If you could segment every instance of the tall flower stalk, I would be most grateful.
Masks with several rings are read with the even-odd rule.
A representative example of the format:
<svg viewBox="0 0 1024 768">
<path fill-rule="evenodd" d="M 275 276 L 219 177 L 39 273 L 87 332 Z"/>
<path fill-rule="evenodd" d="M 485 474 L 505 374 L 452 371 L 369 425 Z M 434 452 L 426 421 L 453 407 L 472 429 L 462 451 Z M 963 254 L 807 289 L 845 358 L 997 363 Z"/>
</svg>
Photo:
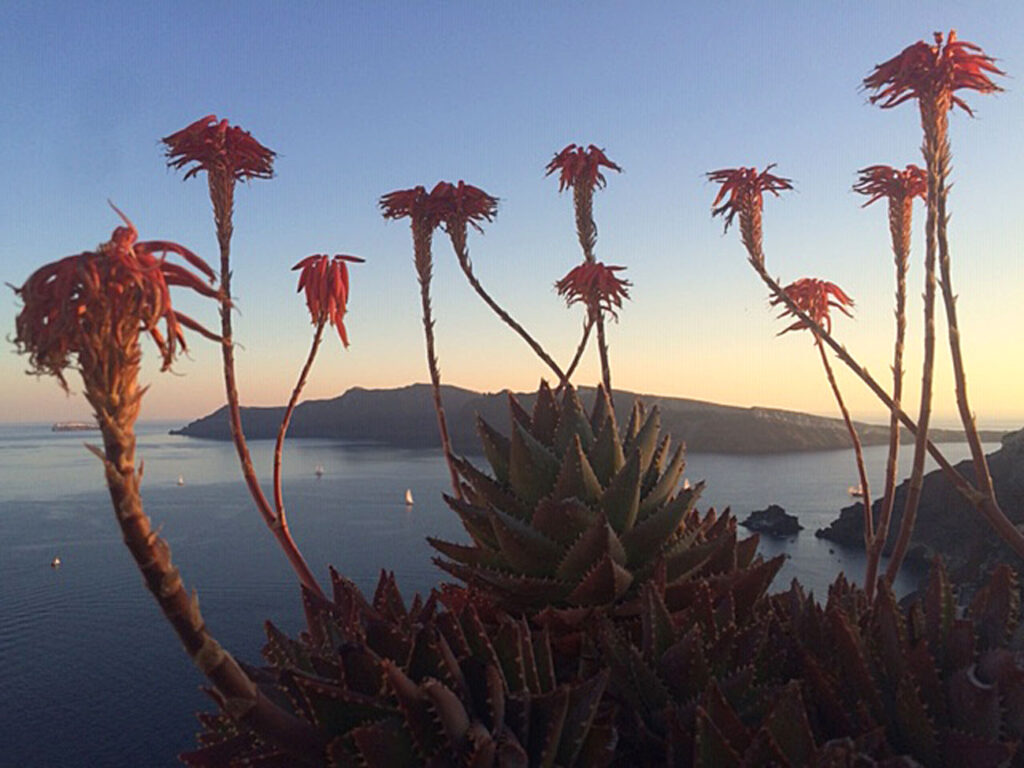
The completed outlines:
<svg viewBox="0 0 1024 768">
<path fill-rule="evenodd" d="M 259 483 L 243 431 L 235 370 L 231 294 L 231 241 L 233 233 L 233 207 L 236 182 L 257 178 L 268 179 L 272 177 L 275 153 L 262 145 L 247 132 L 209 114 L 164 139 L 169 166 L 176 169 L 186 169 L 185 180 L 206 171 L 220 254 L 220 291 L 221 341 L 224 375 L 230 430 L 248 488 L 265 522 L 273 533 L 302 584 L 320 597 L 324 594 L 280 516 L 272 508 Z"/>
<path fill-rule="evenodd" d="M 126 226 L 115 229 L 111 240 L 94 252 L 83 252 L 39 268 L 17 292 L 25 304 L 17 317 L 15 342 L 35 373 L 54 375 L 66 389 L 65 370 L 77 368 L 103 437 L 103 448 L 89 446 L 102 462 L 114 512 L 125 542 L 150 591 L 193 662 L 213 685 L 213 693 L 226 713 L 300 756 L 313 761 L 324 751 L 324 738 L 309 724 L 293 716 L 264 695 L 242 667 L 214 638 L 204 622 L 195 593 L 189 594 L 171 558 L 171 550 L 144 512 L 140 489 L 142 471 L 135 461 L 136 437 L 134 429 L 144 391 L 137 382 L 141 357 L 139 338 L 143 330 L 153 338 L 166 370 L 172 363 L 178 348 L 185 348 L 184 326 L 212 339 L 219 338 L 198 323 L 172 309 L 169 286 L 186 286 L 205 296 L 218 297 L 218 292 L 186 267 L 168 262 L 166 254 L 177 254 L 208 277 L 214 274 L 200 259 L 182 246 L 169 242 L 138 242 L 135 228 L 125 219 Z"/>
<path fill-rule="evenodd" d="M 559 173 L 559 192 L 572 187 L 577 234 L 584 257 L 585 263 L 592 264 L 596 262 L 595 250 L 597 238 L 597 227 L 593 217 L 593 194 L 596 188 L 605 186 L 606 180 L 601 170 L 602 166 L 620 173 L 622 168 L 607 158 L 603 150 L 591 144 L 585 149 L 572 142 L 556 154 L 546 167 L 546 175 Z M 603 383 L 606 392 L 612 396 L 611 373 L 603 312 L 598 312 L 594 315 L 588 314 L 588 322 L 596 328 Z M 583 346 L 589 329 L 585 324 Z"/>
<path fill-rule="evenodd" d="M 927 169 L 928 183 L 926 234 L 925 339 L 920 424 L 906 508 L 888 569 L 890 581 L 898 570 L 910 541 L 923 482 L 924 447 L 931 407 L 932 373 L 935 346 L 934 315 L 937 254 L 947 322 L 958 409 L 972 457 L 978 487 L 993 512 L 993 522 L 1007 534 L 1018 533 L 999 508 L 984 452 L 968 399 L 951 273 L 947 234 L 948 217 L 946 207 L 951 156 L 948 134 L 948 114 L 956 106 L 973 116 L 971 109 L 955 92 L 964 89 L 987 93 L 1002 90 L 990 79 L 989 74 L 1003 74 L 978 46 L 958 39 L 953 29 L 944 41 L 942 33 L 935 33 L 933 46 L 921 41 L 906 48 L 898 55 L 876 67 L 864 80 L 864 87 L 875 92 L 869 100 L 885 110 L 914 99 L 918 101 L 924 138 L 922 149 Z"/>
<path fill-rule="evenodd" d="M 440 389 L 441 376 L 435 348 L 434 325 L 430 293 L 432 277 L 432 240 L 434 231 L 442 222 L 431 202 L 430 196 L 423 185 L 408 189 L 394 191 L 381 197 L 379 203 L 384 218 L 389 219 L 409 218 L 412 232 L 414 263 L 420 288 L 421 304 L 428 368 L 431 377 L 432 393 L 442 447 L 448 468 L 453 492 L 456 498 L 461 500 L 463 496 L 455 463 Z"/>
<path fill-rule="evenodd" d="M 884 491 L 873 546 L 867 549 L 867 571 L 872 578 L 865 585 L 869 591 L 873 587 L 883 549 L 886 543 L 894 506 L 900 436 L 900 423 L 897 411 L 901 404 L 904 373 L 903 362 L 906 328 L 906 277 L 910 252 L 913 203 L 915 197 L 927 199 L 927 175 L 920 167 L 911 164 L 900 170 L 884 165 L 877 165 L 862 169 L 853 190 L 869 197 L 864 207 L 884 198 L 888 201 L 888 219 L 896 272 L 895 316 L 896 324 L 892 370 L 893 374 L 892 398 L 897 408 L 891 409 L 889 442 L 884 481 Z"/>
<path fill-rule="evenodd" d="M 788 302 L 778 295 L 771 300 L 771 306 L 785 306 L 779 317 L 792 316 L 793 312 L 789 307 L 790 302 L 800 308 L 822 328 L 831 333 L 831 308 L 837 309 L 848 317 L 852 317 L 847 308 L 852 307 L 854 302 L 843 290 L 833 283 L 815 278 L 802 278 L 786 286 L 783 290 Z M 862 445 L 842 395 L 821 339 L 811 326 L 802 320 L 798 319 L 780 333 L 805 329 L 811 330 L 828 381 L 838 405 L 853 446 L 859 479 L 859 488 L 863 506 L 863 536 L 866 552 L 870 553 L 875 550 L 877 538 L 872 513 L 870 486 L 863 455 Z M 868 599 L 872 599 L 877 575 L 877 561 L 873 563 L 869 556 L 865 574 L 865 589 Z"/>
<path fill-rule="evenodd" d="M 283 446 L 290 421 L 319 349 L 325 327 L 329 324 L 334 326 L 344 347 L 349 345 L 348 334 L 344 322 L 349 292 L 349 276 L 346 262 L 364 262 L 362 258 L 344 254 L 336 254 L 333 258 L 323 254 L 315 254 L 305 258 L 294 266 L 292 270 L 300 270 L 298 292 L 304 291 L 314 330 L 310 350 L 288 403 L 277 435 L 273 463 L 273 483 L 275 507 L 281 527 L 287 529 L 281 478 Z"/>
<path fill-rule="evenodd" d="M 768 272 L 765 266 L 761 220 L 764 190 L 778 195 L 778 191 L 792 188 L 789 180 L 769 174 L 770 166 L 759 174 L 755 168 L 724 169 L 707 173 L 708 179 L 723 184 L 712 205 L 712 215 L 725 216 L 727 230 L 736 214 L 740 217 L 741 231 L 749 262 L 768 289 L 772 299 L 781 299 L 781 304 L 809 328 L 857 375 L 891 412 L 896 412 L 901 423 L 916 437 L 920 434 L 918 425 L 892 398 L 889 394 L 832 335 L 791 299 L 780 284 Z M 925 448 L 958 492 L 980 513 L 1011 548 L 1024 558 L 1024 535 L 1005 516 L 991 497 L 981 492 L 965 478 L 925 435 Z M 889 580 L 898 570 L 892 570 L 892 560 L 886 576 Z"/>
<path fill-rule="evenodd" d="M 523 339 L 538 356 L 552 371 L 562 384 L 568 379 L 561 368 L 532 336 L 505 310 L 491 297 L 475 275 L 467 244 L 467 224 L 479 232 L 483 232 L 480 222 L 493 220 L 497 212 L 497 199 L 478 188 L 460 181 L 456 184 L 440 181 L 429 194 L 429 202 L 448 235 L 460 266 L 471 287 L 495 314 Z"/>
</svg>

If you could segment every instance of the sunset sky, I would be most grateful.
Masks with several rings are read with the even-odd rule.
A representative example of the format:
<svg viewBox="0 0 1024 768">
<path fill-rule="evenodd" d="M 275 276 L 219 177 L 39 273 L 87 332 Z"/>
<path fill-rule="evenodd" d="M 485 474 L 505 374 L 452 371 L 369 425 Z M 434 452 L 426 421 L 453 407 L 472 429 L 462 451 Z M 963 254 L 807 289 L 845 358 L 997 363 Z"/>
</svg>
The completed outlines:
<svg viewBox="0 0 1024 768">
<path fill-rule="evenodd" d="M 796 190 L 765 202 L 765 248 L 769 270 L 784 282 L 810 275 L 836 282 L 856 300 L 855 320 L 836 319 L 836 335 L 879 379 L 887 379 L 891 356 L 893 269 L 884 202 L 865 209 L 851 189 L 859 167 L 921 163 L 917 104 L 880 111 L 858 85 L 871 68 L 915 41 L 952 28 L 999 60 L 1004 94 L 965 96 L 977 118 L 954 113 L 950 239 L 972 404 L 983 427 L 1024 425 L 1024 198 L 1019 189 L 1024 173 L 1024 4 L 938 3 L 478 3 L 242 3 L 34 3 L 5 3 L 0 25 L 0 281 L 19 285 L 42 263 L 99 245 L 119 223 L 107 198 L 133 218 L 142 239 L 174 239 L 214 262 L 216 243 L 205 178 L 187 181 L 166 167 L 159 139 L 208 113 L 228 118 L 278 153 L 275 179 L 239 186 L 236 195 L 234 259 L 239 376 L 243 404 L 284 404 L 308 350 L 311 327 L 290 266 L 312 252 L 351 252 L 367 259 L 352 269 L 348 351 L 329 337 L 305 392 L 308 398 L 332 397 L 353 386 L 392 387 L 428 380 L 409 227 L 381 219 L 376 200 L 390 190 L 462 178 L 500 198 L 498 219 L 470 237 L 470 252 L 482 283 L 561 361 L 568 361 L 582 327 L 582 309 L 564 307 L 552 284 L 580 260 L 570 199 L 543 166 L 569 142 L 599 145 L 622 168 L 595 197 L 599 260 L 625 266 L 632 294 L 609 334 L 615 387 L 745 406 L 760 405 L 838 415 L 809 337 L 781 331 L 738 237 L 709 215 L 716 189 L 702 175 L 716 168 L 774 163 Z M 434 304 L 443 381 L 485 391 L 534 388 L 547 371 L 528 348 L 481 303 L 466 283 L 443 233 L 435 237 Z M 77 387 L 69 399 L 52 380 L 29 377 L 10 340 L 19 301 L 7 289 L 0 304 L 0 422 L 85 418 L 89 410 Z M 159 374 L 147 345 L 145 419 L 192 420 L 223 403 L 218 349 L 197 337 L 173 374 Z M 920 372 L 923 207 L 915 215 L 907 369 L 908 410 L 915 414 Z M 940 313 L 935 420 L 948 425 L 955 413 L 943 317 Z M 856 417 L 882 421 L 886 413 L 865 388 L 842 370 L 840 380 Z M 178 308 L 215 326 L 215 306 L 183 294 Z M 595 384 L 601 371 L 593 348 L 575 380 Z"/>
</svg>

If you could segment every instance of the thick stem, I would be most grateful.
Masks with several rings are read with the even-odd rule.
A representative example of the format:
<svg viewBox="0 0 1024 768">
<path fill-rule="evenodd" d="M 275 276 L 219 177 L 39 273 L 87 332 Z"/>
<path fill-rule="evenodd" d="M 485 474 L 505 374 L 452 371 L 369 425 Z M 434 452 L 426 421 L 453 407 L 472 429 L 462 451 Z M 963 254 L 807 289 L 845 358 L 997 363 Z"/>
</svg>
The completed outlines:
<svg viewBox="0 0 1024 768">
<path fill-rule="evenodd" d="M 938 245 L 940 281 L 948 327 L 948 333 L 954 377 L 957 406 L 970 450 L 977 483 L 980 491 L 988 497 L 993 505 L 998 506 L 987 461 L 968 398 L 965 369 L 961 350 L 960 335 L 956 309 L 956 297 L 953 291 L 946 227 L 947 227 L 946 201 L 948 192 L 945 181 L 948 173 L 949 152 L 947 141 L 945 154 L 940 158 L 942 173 L 939 178 L 938 201 Z"/>
<path fill-rule="evenodd" d="M 277 523 L 284 531 L 288 531 L 282 491 L 281 472 L 283 446 L 288 427 L 295 408 L 317 354 L 321 342 L 326 320 L 322 318 L 317 322 L 309 353 L 289 401 L 279 429 L 275 445 L 275 450 L 273 462 L 273 476 L 274 498 Z"/>
<path fill-rule="evenodd" d="M 431 378 L 432 394 L 443 452 L 448 468 L 453 491 L 456 498 L 462 501 L 463 495 L 455 463 L 440 389 L 441 385 L 440 371 L 435 351 L 434 324 L 431 307 L 430 288 L 432 277 L 432 256 L 431 251 L 432 229 L 426 224 L 414 220 L 412 225 L 414 245 L 414 260 L 420 287 L 422 314 L 425 338 L 428 368 Z"/>
<path fill-rule="evenodd" d="M 136 407 L 140 394 L 135 392 L 133 398 L 122 397 L 113 405 L 114 399 L 92 391 L 89 399 L 95 405 L 104 400 L 107 407 L 96 407 L 96 414 L 104 436 L 104 451 L 95 450 L 104 462 L 106 479 L 115 513 L 124 541 L 165 617 L 178 636 L 190 658 L 213 685 L 222 709 L 233 718 L 253 728 L 262 737 L 283 747 L 299 762 L 317 764 L 322 762 L 325 742 L 322 734 L 309 723 L 282 709 L 265 696 L 234 659 L 210 634 L 200 613 L 197 595 L 188 595 L 178 570 L 172 564 L 170 546 L 153 531 L 149 518 L 145 515 L 139 490 L 140 478 L 134 467 L 135 437 L 131 418 L 125 419 L 122 404 L 133 399 L 129 407 Z"/>
<path fill-rule="evenodd" d="M 493 299 L 483 287 L 475 275 L 469 255 L 466 240 L 465 224 L 460 228 L 452 224 L 449 234 L 452 244 L 461 268 L 470 284 L 483 301 L 497 314 L 499 318 L 517 333 L 552 371 L 558 379 L 561 385 L 567 381 L 567 376 L 557 364 L 535 339 Z"/>
<path fill-rule="evenodd" d="M 934 311 L 936 288 L 935 264 L 936 258 L 937 206 L 938 191 L 944 180 L 941 158 L 946 141 L 946 115 L 932 105 L 932 109 L 926 108 L 926 101 L 921 101 L 921 111 L 925 137 L 922 149 L 926 163 L 928 191 L 927 198 L 924 312 L 924 344 L 919 418 L 918 422 L 920 430 L 916 436 L 912 469 L 900 527 L 889 561 L 886 573 L 887 581 L 891 584 L 898 573 L 910 544 L 923 487 L 925 438 L 927 433 L 931 409 L 935 343 Z"/>
<path fill-rule="evenodd" d="M 595 312 L 596 317 L 595 322 L 597 330 L 597 335 L 598 347 L 602 371 L 602 381 L 610 400 L 614 397 L 611 385 L 611 372 L 608 355 L 608 348 L 606 339 L 603 312 L 598 308 Z"/>
<path fill-rule="evenodd" d="M 221 174 L 209 173 L 209 185 L 214 211 L 220 255 L 221 325 L 223 367 L 230 431 L 239 458 L 244 479 L 260 513 L 281 547 L 302 585 L 320 597 L 326 597 L 286 528 L 280 525 L 259 483 L 242 427 L 234 361 L 234 350 L 231 312 L 232 308 L 231 298 L 230 244 L 233 231 L 232 219 L 234 180 Z"/>
<path fill-rule="evenodd" d="M 890 200 L 889 207 L 890 229 L 896 269 L 896 328 L 893 364 L 893 388 L 892 399 L 898 409 L 901 404 L 903 380 L 903 358 L 906 329 L 906 275 L 910 244 L 910 227 L 913 200 L 909 197 L 903 200 Z M 890 438 L 885 473 L 883 498 L 881 502 L 879 518 L 872 547 L 867 552 L 867 569 L 876 574 L 888 534 L 894 505 L 898 466 L 900 423 L 896 409 L 892 409 L 890 419 Z"/>
<path fill-rule="evenodd" d="M 859 478 L 863 507 L 864 543 L 866 552 L 871 552 L 875 539 L 874 525 L 872 513 L 870 488 L 864 460 L 861 441 L 855 428 L 822 344 L 819 339 L 815 338 L 815 344 L 818 349 L 827 378 L 841 412 L 845 424 L 853 445 Z M 865 578 L 865 588 L 869 601 L 873 597 L 877 568 L 872 568 L 869 557 Z"/>
<path fill-rule="evenodd" d="M 591 330 L 594 324 L 592 319 L 588 313 L 584 326 L 582 337 L 570 365 L 566 370 L 563 382 L 556 389 L 556 393 L 561 390 L 564 386 L 568 386 L 571 382 L 571 378 L 581 359 L 590 335 Z"/>
</svg>

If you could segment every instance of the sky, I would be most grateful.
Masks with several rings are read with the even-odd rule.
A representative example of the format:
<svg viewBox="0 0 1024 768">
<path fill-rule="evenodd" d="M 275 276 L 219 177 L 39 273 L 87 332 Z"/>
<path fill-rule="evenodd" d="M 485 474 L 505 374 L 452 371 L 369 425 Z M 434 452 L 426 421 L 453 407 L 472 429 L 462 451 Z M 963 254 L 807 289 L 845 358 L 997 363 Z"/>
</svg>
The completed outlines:
<svg viewBox="0 0 1024 768">
<path fill-rule="evenodd" d="M 708 3 L 252 2 L 104 3 L 12 2 L 0 7 L 0 281 L 19 286 L 42 264 L 104 243 L 119 223 L 107 199 L 126 211 L 144 239 L 176 240 L 213 262 L 218 254 L 206 183 L 167 169 L 159 139 L 209 113 L 229 119 L 278 153 L 274 178 L 238 186 L 233 257 L 238 372 L 243 405 L 284 404 L 307 354 L 312 330 L 290 266 L 312 252 L 353 253 L 367 260 L 352 268 L 347 351 L 332 337 L 323 345 L 304 397 L 331 398 L 352 387 L 397 387 L 428 379 L 409 227 L 380 217 L 377 200 L 391 190 L 463 179 L 500 198 L 498 219 L 470 237 L 470 253 L 479 279 L 558 361 L 568 361 L 582 331 L 582 309 L 565 307 L 552 285 L 581 259 L 569 195 L 543 174 L 546 163 L 567 143 L 596 144 L 624 169 L 595 195 L 598 259 L 627 268 L 632 296 L 608 331 L 616 389 L 839 415 L 809 336 L 781 331 L 738 237 L 709 216 L 715 189 L 703 176 L 716 168 L 778 163 L 777 173 L 793 179 L 796 191 L 765 200 L 765 249 L 769 271 L 785 282 L 809 275 L 832 280 L 856 300 L 855 320 L 835 319 L 835 335 L 879 379 L 888 380 L 892 354 L 894 273 L 884 202 L 865 209 L 850 188 L 860 167 L 922 163 L 916 104 L 880 111 L 858 85 L 871 68 L 934 31 L 953 29 L 998 59 L 1005 93 L 966 96 L 977 117 L 951 116 L 952 174 L 950 242 L 971 402 L 981 426 L 1020 427 L 1024 422 L 1024 304 L 1021 300 L 1024 154 L 1019 136 L 1024 122 L 1024 4 L 741 2 Z M 446 237 L 434 240 L 433 304 L 443 382 L 484 391 L 533 389 L 548 371 L 532 352 L 483 305 L 463 278 Z M 197 337 L 171 373 L 159 373 L 151 345 L 145 346 L 143 418 L 189 421 L 223 404 L 219 349 Z M 0 422 L 55 421 L 89 416 L 79 386 L 67 397 L 52 379 L 28 376 L 11 340 L 19 301 L 7 288 L 0 297 Z M 915 414 L 920 377 L 923 208 L 915 209 L 905 401 Z M 952 423 L 956 414 L 944 319 L 940 313 L 934 423 Z M 838 379 L 855 417 L 884 422 L 884 406 L 842 369 Z M 214 305 L 181 293 L 175 306 L 215 327 Z M 574 381 L 596 384 L 601 368 L 592 345 Z"/>
</svg>

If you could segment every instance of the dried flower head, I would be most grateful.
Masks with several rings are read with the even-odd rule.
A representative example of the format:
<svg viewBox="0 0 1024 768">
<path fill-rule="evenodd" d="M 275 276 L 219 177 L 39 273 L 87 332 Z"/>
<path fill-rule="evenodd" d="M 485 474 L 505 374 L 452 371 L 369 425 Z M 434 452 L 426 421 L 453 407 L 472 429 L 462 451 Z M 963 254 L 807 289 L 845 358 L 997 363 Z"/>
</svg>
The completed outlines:
<svg viewBox="0 0 1024 768">
<path fill-rule="evenodd" d="M 864 88 L 876 91 L 868 100 L 882 108 L 892 108 L 912 98 L 942 106 L 948 102 L 948 109 L 958 106 L 972 116 L 972 111 L 962 99 L 955 95 L 956 90 L 966 89 L 989 93 L 1003 90 L 990 79 L 989 74 L 1001 75 L 1006 74 L 995 66 L 993 58 L 985 54 L 980 47 L 969 42 L 957 40 L 955 30 L 951 30 L 944 43 L 942 33 L 934 32 L 934 46 L 920 41 L 905 48 L 900 54 L 877 66 L 863 81 Z"/>
<path fill-rule="evenodd" d="M 769 164 L 760 174 L 755 167 L 743 167 L 717 170 L 706 174 L 709 181 L 722 184 L 712 204 L 712 216 L 724 215 L 725 219 L 725 231 L 730 227 L 736 214 L 742 215 L 761 211 L 763 206 L 763 194 L 766 190 L 777 196 L 779 191 L 792 189 L 791 180 L 776 176 L 769 172 L 776 164 Z M 724 203 L 718 204 L 728 195 Z"/>
<path fill-rule="evenodd" d="M 457 229 L 464 228 L 467 223 L 482 232 L 479 221 L 492 221 L 497 213 L 497 199 L 477 187 L 467 184 L 461 180 L 456 184 L 445 182 L 438 182 L 429 194 L 427 203 L 434 217 L 450 232 L 453 226 Z"/>
<path fill-rule="evenodd" d="M 620 173 L 621 167 L 609 160 L 603 150 L 592 144 L 585 149 L 581 146 L 571 143 L 553 157 L 546 167 L 546 176 L 559 171 L 559 192 L 571 187 L 576 188 L 581 186 L 589 190 L 605 186 L 606 181 L 599 168 L 605 167 Z"/>
<path fill-rule="evenodd" d="M 181 130 L 162 139 L 167 148 L 168 166 L 178 169 L 191 165 L 185 175 L 186 180 L 202 171 L 238 180 L 253 178 L 272 178 L 274 152 L 261 144 L 247 132 L 237 126 L 231 126 L 226 119 L 218 121 L 215 115 L 207 115 Z"/>
<path fill-rule="evenodd" d="M 853 190 L 870 198 L 862 205 L 865 207 L 884 197 L 897 204 L 918 197 L 925 201 L 927 197 L 927 173 L 915 164 L 909 164 L 901 171 L 887 165 L 875 165 L 859 170 L 860 177 Z"/>
<path fill-rule="evenodd" d="M 827 332 L 831 331 L 830 309 L 836 308 L 849 317 L 853 315 L 846 308 L 854 306 L 854 301 L 840 288 L 833 283 L 815 278 L 802 278 L 784 287 L 783 290 L 796 306 Z M 801 318 L 779 333 L 795 330 L 810 328 Z M 786 306 L 778 317 L 797 316 L 790 307 Z M 771 306 L 785 305 L 786 303 L 782 297 L 776 296 L 770 302 Z"/>
<path fill-rule="evenodd" d="M 185 286 L 205 296 L 218 299 L 220 294 L 187 267 L 167 261 L 166 254 L 175 253 L 212 280 L 213 272 L 205 262 L 183 246 L 167 241 L 138 242 L 135 227 L 119 211 L 127 226 L 115 228 L 110 241 L 91 251 L 69 256 L 39 268 L 16 292 L 25 304 L 17 317 L 15 342 L 22 353 L 30 354 L 30 366 L 36 373 L 53 375 L 67 388 L 63 373 L 76 358 L 81 369 L 107 358 L 109 349 L 127 350 L 134 344 L 140 329 L 149 333 L 160 350 L 165 370 L 172 364 L 178 347 L 186 349 L 183 326 L 216 341 L 220 338 L 172 307 L 169 286 Z M 165 331 L 161 332 L 158 325 L 163 320 Z"/>
<path fill-rule="evenodd" d="M 621 308 L 623 299 L 629 298 L 628 289 L 631 283 L 616 276 L 615 272 L 622 270 L 626 267 L 606 265 L 601 262 L 586 261 L 574 268 L 555 284 L 558 294 L 564 298 L 568 306 L 578 302 L 584 303 L 593 313 L 600 311 L 608 312 L 617 319 L 616 309 Z"/>
<path fill-rule="evenodd" d="M 297 291 L 305 291 L 307 304 L 313 324 L 329 322 L 335 327 L 344 346 L 348 347 L 349 343 L 344 322 L 349 292 L 349 274 L 346 262 L 361 263 L 366 261 L 362 258 L 344 254 L 337 254 L 331 257 L 326 254 L 314 254 L 300 261 L 291 269 L 301 270 Z"/>
</svg>

